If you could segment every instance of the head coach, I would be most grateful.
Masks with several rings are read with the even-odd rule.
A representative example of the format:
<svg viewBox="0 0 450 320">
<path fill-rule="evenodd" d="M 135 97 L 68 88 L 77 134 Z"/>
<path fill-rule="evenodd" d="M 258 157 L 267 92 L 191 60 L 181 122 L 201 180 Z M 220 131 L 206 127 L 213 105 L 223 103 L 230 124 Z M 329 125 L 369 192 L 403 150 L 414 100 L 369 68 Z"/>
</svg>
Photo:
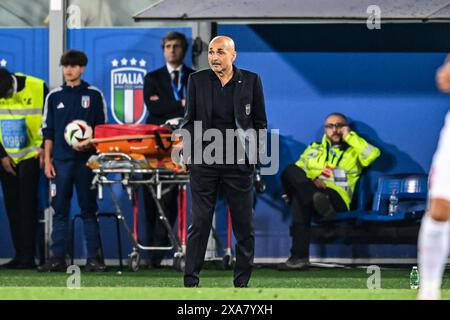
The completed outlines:
<svg viewBox="0 0 450 320">
<path fill-rule="evenodd" d="M 254 236 L 252 211 L 253 197 L 253 179 L 255 154 L 261 152 L 261 148 L 253 149 L 248 147 L 246 132 L 264 132 L 267 127 L 263 90 L 260 78 L 256 73 L 237 68 L 233 63 L 237 55 L 233 39 L 225 36 L 217 36 L 209 42 L 208 57 L 210 68 L 191 74 L 188 81 L 187 100 L 183 128 L 189 132 L 190 139 L 187 144 L 194 147 L 184 147 L 190 149 L 192 157 L 189 165 L 191 184 L 192 223 L 189 228 L 186 255 L 186 263 L 184 277 L 184 287 L 195 287 L 199 286 L 199 275 L 203 264 L 219 189 L 223 190 L 231 215 L 232 225 L 236 241 L 236 260 L 233 283 L 235 287 L 247 287 L 252 272 L 254 255 Z M 209 157 L 205 155 L 212 150 L 204 143 L 215 136 L 215 147 Z M 237 133 L 233 139 L 229 139 L 229 131 Z M 218 139 L 218 132 L 224 138 Z M 196 128 L 201 125 L 201 131 Z"/>
</svg>

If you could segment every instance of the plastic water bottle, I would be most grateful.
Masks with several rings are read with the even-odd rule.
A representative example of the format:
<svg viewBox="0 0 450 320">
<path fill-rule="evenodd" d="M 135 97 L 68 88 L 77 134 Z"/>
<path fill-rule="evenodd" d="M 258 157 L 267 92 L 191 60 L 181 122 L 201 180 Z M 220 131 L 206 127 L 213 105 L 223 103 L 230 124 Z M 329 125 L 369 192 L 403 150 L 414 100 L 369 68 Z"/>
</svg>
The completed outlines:
<svg viewBox="0 0 450 320">
<path fill-rule="evenodd" d="M 420 282 L 419 273 L 417 266 L 414 266 L 411 271 L 410 274 L 410 288 L 413 289 L 419 289 Z"/>
<path fill-rule="evenodd" d="M 391 194 L 389 198 L 389 203 L 388 212 L 389 216 L 393 216 L 394 215 L 397 213 L 398 205 L 398 201 L 397 191 L 394 189 Z"/>
</svg>

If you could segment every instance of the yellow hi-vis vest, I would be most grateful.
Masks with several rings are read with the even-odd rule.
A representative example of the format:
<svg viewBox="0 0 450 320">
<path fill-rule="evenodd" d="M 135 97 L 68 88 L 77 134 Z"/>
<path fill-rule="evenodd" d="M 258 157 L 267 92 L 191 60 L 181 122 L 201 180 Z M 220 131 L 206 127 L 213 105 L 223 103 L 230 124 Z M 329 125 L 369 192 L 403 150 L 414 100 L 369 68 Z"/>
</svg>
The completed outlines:
<svg viewBox="0 0 450 320">
<path fill-rule="evenodd" d="M 44 81 L 30 76 L 26 76 L 25 87 L 10 98 L 6 99 L 0 99 L 0 141 L 5 150 L 13 160 L 15 164 L 30 158 L 35 157 L 38 153 L 43 141 L 41 131 L 44 94 Z M 22 74 L 15 74 L 19 76 L 25 76 Z"/>
<path fill-rule="evenodd" d="M 342 150 L 337 148 L 333 148 L 328 138 L 324 135 L 321 143 L 313 143 L 306 148 L 299 159 L 295 164 L 304 170 L 308 178 L 313 180 L 317 178 L 323 181 L 327 187 L 337 191 L 349 209 L 356 184 L 361 174 L 363 168 L 369 166 L 380 154 L 380 150 L 367 142 L 352 131 L 343 139 L 349 146 Z M 327 171 L 327 165 L 330 170 Z"/>
</svg>

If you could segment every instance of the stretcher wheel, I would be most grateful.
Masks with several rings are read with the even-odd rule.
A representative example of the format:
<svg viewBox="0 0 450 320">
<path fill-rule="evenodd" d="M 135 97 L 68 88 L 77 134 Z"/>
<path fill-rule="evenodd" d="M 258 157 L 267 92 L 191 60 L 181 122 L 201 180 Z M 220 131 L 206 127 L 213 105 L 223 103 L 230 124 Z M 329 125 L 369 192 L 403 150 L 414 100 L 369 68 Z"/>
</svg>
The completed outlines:
<svg viewBox="0 0 450 320">
<path fill-rule="evenodd" d="M 183 255 L 176 255 L 174 259 L 174 261 L 173 265 L 176 271 L 184 272 L 185 268 L 185 256 Z"/>
<path fill-rule="evenodd" d="M 233 266 L 233 259 L 231 255 L 232 254 L 226 253 L 225 254 L 222 259 L 223 267 L 226 271 L 227 270 L 231 269 Z"/>
<path fill-rule="evenodd" d="M 140 260 L 140 256 L 139 252 L 135 251 L 129 255 L 129 268 L 134 272 L 138 271 L 139 270 Z"/>
</svg>

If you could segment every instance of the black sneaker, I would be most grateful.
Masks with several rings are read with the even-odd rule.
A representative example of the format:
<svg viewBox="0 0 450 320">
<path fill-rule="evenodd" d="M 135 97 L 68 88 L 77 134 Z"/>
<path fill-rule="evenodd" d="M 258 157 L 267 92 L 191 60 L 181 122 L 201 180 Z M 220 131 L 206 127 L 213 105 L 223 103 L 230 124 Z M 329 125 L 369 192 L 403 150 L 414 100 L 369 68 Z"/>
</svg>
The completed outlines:
<svg viewBox="0 0 450 320">
<path fill-rule="evenodd" d="M 336 212 L 331 203 L 328 196 L 325 194 L 321 192 L 316 192 L 313 196 L 313 204 L 315 209 L 320 216 L 322 221 L 331 221 L 335 219 L 336 217 Z"/>
<path fill-rule="evenodd" d="M 13 259 L 6 263 L 1 265 L 0 266 L 1 269 L 17 269 L 17 265 L 19 265 L 20 261 L 18 258 L 13 258 Z"/>
<path fill-rule="evenodd" d="M 308 258 L 298 258 L 290 257 L 287 261 L 278 265 L 278 270 L 284 271 L 297 270 L 304 270 L 308 268 L 310 264 Z"/>
<path fill-rule="evenodd" d="M 105 265 L 100 259 L 96 258 L 88 258 L 85 266 L 84 271 L 89 272 L 103 272 L 106 270 L 106 266 Z"/>
<path fill-rule="evenodd" d="M 66 272 L 67 268 L 67 265 L 65 259 L 63 258 L 51 257 L 47 262 L 42 265 L 37 267 L 38 272 Z"/>
</svg>

